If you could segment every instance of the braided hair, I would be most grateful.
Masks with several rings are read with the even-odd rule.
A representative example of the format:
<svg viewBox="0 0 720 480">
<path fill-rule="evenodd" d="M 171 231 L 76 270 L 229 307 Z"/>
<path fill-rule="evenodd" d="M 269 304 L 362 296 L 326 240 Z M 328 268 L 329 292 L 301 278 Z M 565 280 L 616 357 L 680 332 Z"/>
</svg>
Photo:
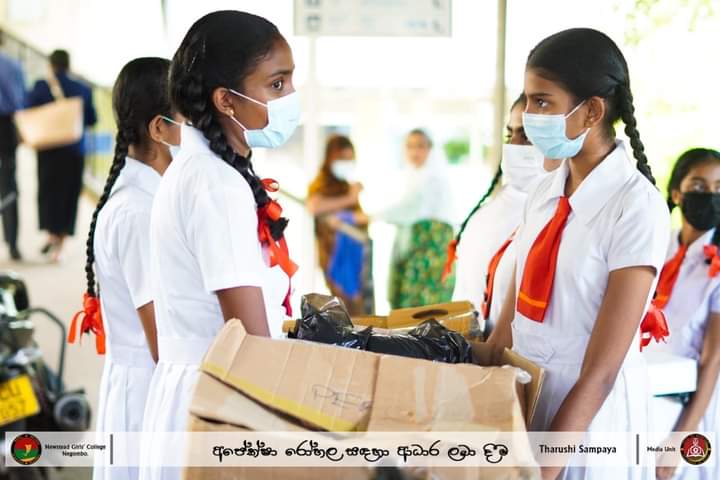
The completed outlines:
<svg viewBox="0 0 720 480">
<path fill-rule="evenodd" d="M 455 238 L 456 245 L 460 243 L 461 238 L 470 220 L 485 203 L 487 199 L 491 197 L 501 180 L 503 172 L 501 164 L 499 163 L 487 190 L 470 212 L 469 214 L 461 224 L 459 231 Z M 522 107 L 523 109 L 526 104 L 526 96 L 522 92 L 519 97 L 514 101 L 509 111 L 513 110 L 517 107 Z"/>
<path fill-rule="evenodd" d="M 286 42 L 275 25 L 262 17 L 239 11 L 226 10 L 213 12 L 201 18 L 190 28 L 173 58 L 170 74 L 170 94 L 173 105 L 209 141 L 209 149 L 241 174 L 250 187 L 258 209 L 263 207 L 271 200 L 261 180 L 255 173 L 250 159 L 239 155 L 230 145 L 218 119 L 219 114 L 213 106 L 212 95 L 216 88 L 232 88 L 240 92 L 244 92 L 243 81 L 271 51 L 277 42 Z M 272 237 L 276 240 L 280 239 L 288 222 L 285 217 L 268 221 Z"/>
<path fill-rule="evenodd" d="M 670 212 L 677 206 L 672 198 L 672 192 L 680 189 L 682 181 L 685 179 L 692 169 L 699 165 L 709 162 L 713 162 L 720 163 L 720 152 L 714 149 L 700 148 L 693 148 L 683 153 L 678 159 L 673 167 L 667 189 L 668 193 L 667 202 Z M 711 243 L 720 247 L 720 228 L 716 228 L 712 238 Z"/>
<path fill-rule="evenodd" d="M 530 52 L 527 63 L 527 69 L 533 71 L 544 78 L 559 84 L 579 102 L 594 96 L 604 98 L 607 108 L 603 123 L 603 129 L 610 138 L 615 138 L 614 125 L 618 120 L 622 120 L 633 151 L 633 155 L 637 162 L 637 168 L 654 186 L 655 182 L 638 131 L 627 63 L 618 46 L 605 34 L 596 30 L 587 28 L 574 28 L 559 32 L 543 40 Z"/>
<path fill-rule="evenodd" d="M 125 164 L 130 145 L 145 150 L 149 145 L 148 124 L 158 115 L 171 116 L 171 109 L 167 87 L 167 80 L 170 63 L 167 59 L 152 57 L 134 59 L 124 66 L 119 75 L 114 86 L 112 96 L 113 109 L 117 126 L 114 156 L 104 188 L 92 217 L 86 247 L 86 262 L 85 271 L 87 279 L 87 294 L 92 297 L 97 297 L 96 282 L 93 266 L 95 260 L 94 249 L 95 231 L 99 214 L 109 199 L 113 188 Z"/>
</svg>

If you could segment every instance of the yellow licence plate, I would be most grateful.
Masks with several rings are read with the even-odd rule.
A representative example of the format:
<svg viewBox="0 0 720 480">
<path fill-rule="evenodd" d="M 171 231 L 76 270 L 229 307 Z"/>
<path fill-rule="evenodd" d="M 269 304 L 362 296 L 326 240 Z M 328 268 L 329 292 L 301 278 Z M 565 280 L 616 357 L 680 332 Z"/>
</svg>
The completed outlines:
<svg viewBox="0 0 720 480">
<path fill-rule="evenodd" d="M 29 377 L 26 375 L 22 375 L 0 384 L 0 426 L 8 424 L 36 414 L 41 411 Z"/>
</svg>

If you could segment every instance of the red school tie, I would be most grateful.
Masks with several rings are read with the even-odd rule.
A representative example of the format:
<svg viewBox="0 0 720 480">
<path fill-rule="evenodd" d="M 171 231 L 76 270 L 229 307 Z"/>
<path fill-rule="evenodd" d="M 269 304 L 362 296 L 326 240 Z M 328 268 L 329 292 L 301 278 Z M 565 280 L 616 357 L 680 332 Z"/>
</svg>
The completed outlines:
<svg viewBox="0 0 720 480">
<path fill-rule="evenodd" d="M 489 264 L 486 282 L 486 288 L 484 294 L 484 300 L 482 309 L 483 313 L 483 317 L 487 320 L 489 318 L 494 287 L 494 281 L 497 268 L 505 252 L 513 240 L 515 233 L 514 231 L 510 236 L 502 245 L 492 258 Z"/>
<path fill-rule="evenodd" d="M 669 300 L 678 277 L 681 265 L 685 258 L 688 249 L 688 245 L 680 245 L 676 253 L 662 268 L 656 289 L 655 297 L 653 303 L 656 307 L 661 309 L 665 307 Z"/>
<path fill-rule="evenodd" d="M 640 351 L 650 343 L 653 337 L 658 343 L 670 334 L 666 318 L 662 310 L 667 304 L 672 294 L 673 289 L 679 275 L 680 268 L 685 258 L 688 249 L 688 245 L 680 245 L 676 253 L 662 268 L 656 289 L 655 296 L 650 305 L 640 325 Z"/>
<path fill-rule="evenodd" d="M 552 291 L 554 278 L 561 239 L 571 208 L 568 197 L 562 196 L 559 201 L 554 215 L 536 238 L 528 254 L 517 299 L 517 311 L 529 319 L 542 323 L 548 306 Z"/>
</svg>

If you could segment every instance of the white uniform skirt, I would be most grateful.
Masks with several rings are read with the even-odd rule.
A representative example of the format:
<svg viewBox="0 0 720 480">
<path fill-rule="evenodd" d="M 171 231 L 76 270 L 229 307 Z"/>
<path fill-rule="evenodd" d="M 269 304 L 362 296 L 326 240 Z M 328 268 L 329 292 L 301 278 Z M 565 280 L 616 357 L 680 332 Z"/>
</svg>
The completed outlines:
<svg viewBox="0 0 720 480">
<path fill-rule="evenodd" d="M 171 444 L 156 438 L 156 433 L 187 431 L 190 405 L 199 374 L 198 368 L 213 338 L 200 338 L 184 339 L 160 337 L 158 341 L 160 360 L 154 372 L 146 406 L 141 443 L 140 468 L 140 480 L 181 480 L 182 467 L 164 467 L 152 466 L 161 463 L 167 463 L 167 459 L 184 460 L 186 445 L 175 442 Z"/>
<path fill-rule="evenodd" d="M 99 433 L 106 432 L 140 432 L 142 428 L 146 401 L 155 365 L 147 349 L 117 345 L 111 345 L 105 363 L 100 386 L 99 404 L 96 429 Z M 93 480 L 137 480 L 139 470 L 135 467 L 108 466 L 96 464 L 93 470 Z M 135 448 L 139 454 L 138 445 L 126 445 L 122 450 L 130 452 Z"/>
<path fill-rule="evenodd" d="M 546 374 L 530 430 L 547 432 L 561 404 L 578 379 L 589 336 L 579 335 L 551 339 L 521 331 L 513 325 L 513 349 L 546 370 Z M 589 437 L 594 432 L 602 433 L 609 432 L 648 432 L 650 397 L 646 362 L 640 354 L 637 342 L 633 342 L 631 348 L 638 348 L 638 352 L 630 352 L 620 370 L 613 387 L 588 429 Z M 561 480 L 655 480 L 655 463 L 644 468 L 629 467 L 625 468 L 583 467 L 581 454 L 571 458 L 567 466 L 557 478 Z M 635 448 L 627 451 L 629 465 L 635 465 Z"/>
</svg>

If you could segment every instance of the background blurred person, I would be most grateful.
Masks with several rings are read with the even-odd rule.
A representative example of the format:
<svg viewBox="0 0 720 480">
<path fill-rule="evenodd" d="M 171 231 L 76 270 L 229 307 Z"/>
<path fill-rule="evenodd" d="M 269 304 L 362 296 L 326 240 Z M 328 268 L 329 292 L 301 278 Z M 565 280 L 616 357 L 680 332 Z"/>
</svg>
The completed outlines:
<svg viewBox="0 0 720 480">
<path fill-rule="evenodd" d="M 456 281 L 452 299 L 460 301 L 469 300 L 475 305 L 484 321 L 484 334 L 489 335 L 499 314 L 510 282 L 515 261 L 514 250 L 510 246 L 512 237 L 520 224 L 527 194 L 533 182 L 547 172 L 559 167 L 560 161 L 543 158 L 542 153 L 531 144 L 525 134 L 522 122 L 522 113 L 526 105 L 526 96 L 521 94 L 511 107 L 502 159 L 488 189 L 463 223 L 451 249 L 456 248 L 457 254 Z M 446 271 L 451 268 L 454 255 L 450 254 Z M 496 197 L 488 200 L 499 187 Z"/>
<path fill-rule="evenodd" d="M 65 238 L 74 234 L 79 196 L 81 192 L 85 151 L 83 138 L 76 143 L 46 150 L 38 151 L 38 204 L 40 229 L 49 232 L 49 238 L 42 250 L 42 254 L 49 255 L 52 261 L 58 261 Z M 90 88 L 69 76 L 70 58 L 68 52 L 56 49 L 50 56 L 51 74 L 56 77 L 65 97 L 82 97 L 84 109 L 84 123 L 85 127 L 94 125 L 97 119 Z M 38 80 L 28 95 L 28 106 L 33 107 L 54 101 L 48 82 L 44 80 Z"/>
<path fill-rule="evenodd" d="M 9 249 L 11 258 L 17 261 L 23 259 L 17 245 L 18 223 L 18 207 L 17 198 L 18 192 L 16 180 L 16 150 L 18 142 L 13 116 L 15 112 L 23 107 L 24 97 L 24 79 L 20 64 L 0 53 L 0 212 L 2 218 L 4 237 Z M 0 46 L 3 42 L 3 34 L 0 30 Z"/>
<path fill-rule="evenodd" d="M 339 223 L 343 223 L 355 226 L 363 232 L 367 232 L 368 219 L 362 210 L 358 197 L 363 185 L 356 181 L 356 164 L 354 147 L 348 136 L 334 135 L 329 138 L 326 144 L 324 161 L 318 174 L 311 184 L 308 191 L 307 209 L 315 218 L 315 231 L 318 247 L 319 264 L 324 274 L 328 287 L 332 294 L 342 299 L 351 315 L 360 315 L 372 312 L 372 292 L 368 284 L 370 268 L 369 251 L 361 242 L 338 230 Z"/>
<path fill-rule="evenodd" d="M 720 178 L 720 151 L 702 148 L 694 148 L 682 154 L 673 168 L 668 187 L 668 205 L 671 211 L 678 206 L 682 214 L 682 227 L 672 234 L 666 262 L 661 272 L 653 303 L 665 313 L 670 333 L 668 340 L 651 346 L 649 350 L 669 353 L 697 361 L 697 388 L 684 405 L 674 427 L 675 432 L 699 431 L 708 433 L 711 445 L 717 445 L 720 422 L 720 407 L 718 381 L 720 368 L 720 256 L 718 251 L 720 241 Z M 710 480 L 720 478 L 720 464 L 683 469 L 674 476 L 677 465 L 671 467 L 663 462 L 657 468 L 657 479 L 673 478 Z"/>
<path fill-rule="evenodd" d="M 451 278 L 446 282 L 440 282 L 446 255 L 446 247 L 453 238 L 453 228 L 451 222 L 453 209 L 449 180 L 447 176 L 445 160 L 431 154 L 433 144 L 431 138 L 424 130 L 414 129 L 406 136 L 405 147 L 407 166 L 406 178 L 396 183 L 402 191 L 400 198 L 378 213 L 378 217 L 398 227 L 392 255 L 389 288 L 389 301 L 393 309 L 426 305 L 450 301 L 455 279 Z"/>
</svg>

